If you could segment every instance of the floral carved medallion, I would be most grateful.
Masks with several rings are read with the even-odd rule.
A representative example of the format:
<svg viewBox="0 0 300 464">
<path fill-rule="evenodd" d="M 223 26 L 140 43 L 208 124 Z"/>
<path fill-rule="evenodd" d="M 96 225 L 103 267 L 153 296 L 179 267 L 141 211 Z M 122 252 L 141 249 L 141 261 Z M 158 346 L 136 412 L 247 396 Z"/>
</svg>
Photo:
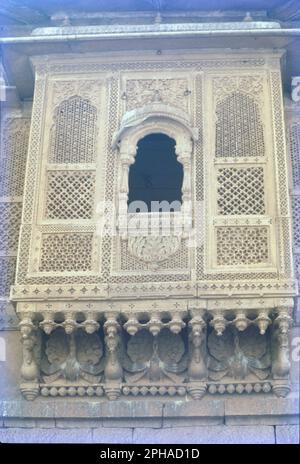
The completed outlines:
<svg viewBox="0 0 300 464">
<path fill-rule="evenodd" d="M 160 263 L 165 261 L 178 250 L 181 244 L 181 237 L 173 236 L 137 236 L 135 237 L 129 237 L 128 242 L 128 250 L 130 254 L 148 264 L 150 264 L 155 267 L 158 267 Z"/>
</svg>

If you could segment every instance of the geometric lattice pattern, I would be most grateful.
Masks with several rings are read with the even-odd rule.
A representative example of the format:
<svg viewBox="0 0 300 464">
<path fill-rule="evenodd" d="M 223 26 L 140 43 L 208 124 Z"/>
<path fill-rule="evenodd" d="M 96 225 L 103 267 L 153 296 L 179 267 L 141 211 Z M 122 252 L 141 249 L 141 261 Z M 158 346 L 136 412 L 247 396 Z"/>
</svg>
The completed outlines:
<svg viewBox="0 0 300 464">
<path fill-rule="evenodd" d="M 55 114 L 51 137 L 51 146 L 49 156 L 49 162 L 56 163 L 93 163 L 95 159 L 96 123 L 97 113 L 96 109 L 89 101 L 78 96 L 74 96 L 64 101 L 57 107 Z"/>
<path fill-rule="evenodd" d="M 264 173 L 262 167 L 248 167 L 246 168 L 225 168 L 219 169 L 217 179 L 218 185 L 217 194 L 218 214 L 223 215 L 260 215 L 265 214 L 264 191 Z"/>
<path fill-rule="evenodd" d="M 39 270 L 43 272 L 84 271 L 91 270 L 92 254 L 92 247 L 93 235 L 90 233 L 72 233 L 63 233 L 43 234 L 40 265 Z"/>
<path fill-rule="evenodd" d="M 6 253 L 17 252 L 19 235 L 20 223 L 21 223 L 22 203 L 20 202 L 7 202 L 3 203 L 0 203 L 0 253 Z"/>
<path fill-rule="evenodd" d="M 10 286 L 14 284 L 16 265 L 16 257 L 0 257 L 0 295 L 3 296 L 9 296 L 10 290 Z"/>
<path fill-rule="evenodd" d="M 263 128 L 261 121 L 260 112 L 258 105 L 253 99 L 247 95 L 242 94 L 238 92 L 234 92 L 216 105 L 216 113 L 217 117 L 216 128 L 216 157 L 255 157 L 264 156 L 265 150 Z"/>
<path fill-rule="evenodd" d="M 300 189 L 300 123 L 297 123 L 290 126 L 289 131 L 289 146 L 291 158 L 292 169 L 292 173 L 294 188 Z"/>
<path fill-rule="evenodd" d="M 48 172 L 47 185 L 46 217 L 50 219 L 89 219 L 92 217 L 94 196 L 95 180 L 95 176 L 93 172 L 87 171 L 56 171 Z"/>
<path fill-rule="evenodd" d="M 292 202 L 293 222 L 293 228 L 294 246 L 296 247 L 300 247 L 300 196 L 293 196 L 292 198 Z"/>
<path fill-rule="evenodd" d="M 268 259 L 268 231 L 267 227 L 217 227 L 217 264 L 222 266 L 227 265 L 246 265 L 267 263 Z"/>
<path fill-rule="evenodd" d="M 298 281 L 298 285 L 300 285 L 300 254 L 296 254 L 294 258 L 295 258 L 295 274 Z"/>
<path fill-rule="evenodd" d="M 5 124 L 1 134 L 0 167 L 0 196 L 22 196 L 23 192 L 28 142 L 30 123 L 30 119 L 20 118 L 15 118 L 7 121 Z"/>
</svg>

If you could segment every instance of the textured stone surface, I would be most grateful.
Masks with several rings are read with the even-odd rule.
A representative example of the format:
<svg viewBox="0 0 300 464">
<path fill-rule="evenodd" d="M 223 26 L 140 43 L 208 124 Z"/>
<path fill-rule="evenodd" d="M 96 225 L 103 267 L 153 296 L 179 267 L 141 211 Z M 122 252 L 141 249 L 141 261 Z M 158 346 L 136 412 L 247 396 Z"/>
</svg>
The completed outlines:
<svg viewBox="0 0 300 464">
<path fill-rule="evenodd" d="M 224 423 L 224 417 L 225 411 L 223 399 L 213 398 L 208 398 L 206 397 L 199 401 L 174 401 L 166 402 L 163 412 L 163 426 L 189 425 L 220 424 Z"/>
<path fill-rule="evenodd" d="M 128 443 L 128 444 L 133 442 L 133 429 L 123 428 L 103 428 L 99 429 L 93 429 L 93 443 Z"/>
<path fill-rule="evenodd" d="M 163 425 L 163 418 L 161 417 L 154 418 L 152 417 L 146 418 L 148 417 L 142 418 L 121 418 L 115 417 L 117 418 L 109 418 L 103 420 L 103 427 L 109 428 L 116 427 L 145 428 L 143 427 L 152 428 L 161 428 Z"/>
<path fill-rule="evenodd" d="M 23 428 L 29 419 L 29 426 L 32 419 L 36 421 L 41 420 L 44 427 L 55 420 L 58 426 L 67 427 L 68 421 L 76 426 L 77 422 L 81 423 L 85 427 L 137 427 L 148 427 L 155 428 L 164 426 L 215 425 L 226 423 L 228 425 L 238 424 L 243 425 L 275 425 L 294 424 L 299 422 L 299 403 L 297 395 L 291 395 L 287 398 L 278 398 L 272 395 L 257 395 L 253 396 L 243 395 L 236 398 L 225 396 L 213 396 L 205 397 L 198 401 L 182 399 L 178 401 L 173 399 L 160 400 L 148 399 L 107 401 L 93 399 L 85 400 L 68 398 L 68 402 L 61 398 L 37 399 L 32 403 L 25 400 L 15 401 L 0 401 L 0 416 L 14 427 L 12 420 L 16 420 L 15 426 Z"/>
<path fill-rule="evenodd" d="M 37 425 L 35 420 L 34 419 L 16 418 L 5 418 L 3 421 L 3 423 L 4 427 L 17 428 L 35 428 Z"/>
<path fill-rule="evenodd" d="M 51 428 L 56 427 L 56 421 L 53 419 L 38 419 L 34 422 L 36 422 L 36 427 L 39 428 Z"/>
<path fill-rule="evenodd" d="M 89 429 L 102 427 L 102 420 L 100 417 L 97 421 L 97 419 L 88 420 L 90 419 L 56 419 L 55 422 L 55 426 L 58 428 L 68 429 L 69 428 L 75 428 L 84 429 L 91 428 Z"/>
<path fill-rule="evenodd" d="M 204 426 L 196 427 L 182 427 L 148 431 L 144 429 L 134 430 L 133 437 L 134 443 L 162 444 L 166 443 L 175 444 L 235 444 L 270 444 L 275 443 L 275 436 L 274 427 L 268 426 L 254 427 L 256 426 L 214 426 L 210 427 Z"/>
<path fill-rule="evenodd" d="M 198 426 L 196 427 L 174 427 L 161 429 L 145 428 L 134 429 L 128 428 L 112 428 L 84 429 L 75 428 L 71 429 L 41 429 L 7 428 L 0 429 L 0 442 L 5 443 L 114 443 L 123 444 L 127 443 L 154 444 L 236 444 L 270 444 L 275 443 L 275 428 L 270 426 L 263 426 L 259 427 L 251 426 Z M 282 429 L 277 435 L 277 441 L 281 443 L 287 442 L 294 443 L 296 438 L 296 428 L 281 427 Z"/>
<path fill-rule="evenodd" d="M 300 442 L 300 436 L 299 423 L 298 425 L 278 426 L 276 428 L 276 443 L 279 444 L 299 444 Z"/>
<path fill-rule="evenodd" d="M 133 428 L 120 427 L 110 428 L 106 427 L 92 428 L 88 428 L 88 420 L 82 428 L 78 427 L 83 421 L 77 421 L 78 428 L 70 421 L 60 422 L 59 428 L 53 428 L 53 422 L 44 421 L 44 423 L 37 424 L 38 428 L 11 427 L 0 429 L 0 442 L 5 443 L 115 443 L 124 444 L 128 443 L 155 444 L 233 444 L 270 444 L 274 443 L 283 444 L 299 444 L 299 425 L 273 426 L 198 426 L 194 427 L 188 426 L 184 427 L 180 426 L 157 429 L 149 427 Z M 48 422 L 49 428 L 45 427 Z"/>
<path fill-rule="evenodd" d="M 72 429 L 65 430 L 55 429 L 34 429 L 14 428 L 0 429 L 0 442 L 5 443 L 88 443 L 92 442 L 92 430 Z"/>
<path fill-rule="evenodd" d="M 225 423 L 229 425 L 234 424 L 246 425 L 249 424 L 275 425 L 280 424 L 295 424 L 299 423 L 299 399 L 297 395 L 291 395 L 287 398 L 279 398 L 258 396 L 239 398 L 227 398 L 225 401 Z"/>
</svg>

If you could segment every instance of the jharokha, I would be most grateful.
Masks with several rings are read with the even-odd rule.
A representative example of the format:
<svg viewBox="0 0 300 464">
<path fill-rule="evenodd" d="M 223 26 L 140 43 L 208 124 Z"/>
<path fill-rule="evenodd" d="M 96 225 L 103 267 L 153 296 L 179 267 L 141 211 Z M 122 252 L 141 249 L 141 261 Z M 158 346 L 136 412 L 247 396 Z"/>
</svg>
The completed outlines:
<svg viewBox="0 0 300 464">
<path fill-rule="evenodd" d="M 33 28 L 28 40 L 8 47 L 21 47 L 28 59 L 22 65 L 28 74 L 34 73 L 33 101 L 3 114 L 1 162 L 5 169 L 1 183 L 1 214 L 6 225 L 2 244 L 2 306 L 8 315 L 6 320 L 18 325 L 22 339 L 23 359 L 20 371 L 20 390 L 26 399 L 76 396 L 101 397 L 103 401 L 140 397 L 150 402 L 163 396 L 174 402 L 181 398 L 198 401 L 206 395 L 270 395 L 284 398 L 290 391 L 290 363 L 289 332 L 292 327 L 297 284 L 294 268 L 294 257 L 299 265 L 300 162 L 298 104 L 283 99 L 282 70 L 286 50 L 266 38 L 281 27 L 277 21 L 242 17 L 234 22 L 204 22 L 177 17 L 166 19 L 162 13 L 143 23 L 84 25 L 58 18 L 53 25 Z M 243 36 L 241 48 L 223 44 L 217 33 L 225 28 Z M 259 49 L 251 36 L 251 30 L 262 37 Z M 189 37 L 194 37 L 199 46 L 192 46 Z M 62 45 L 55 45 L 56 36 L 62 38 Z M 292 232 L 291 204 L 295 218 Z"/>
</svg>

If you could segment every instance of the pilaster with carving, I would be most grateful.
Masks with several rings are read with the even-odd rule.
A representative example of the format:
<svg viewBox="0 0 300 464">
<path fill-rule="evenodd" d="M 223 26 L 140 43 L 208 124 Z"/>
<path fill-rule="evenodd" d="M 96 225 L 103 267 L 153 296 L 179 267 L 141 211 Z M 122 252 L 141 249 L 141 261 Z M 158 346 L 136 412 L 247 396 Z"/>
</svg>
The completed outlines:
<svg viewBox="0 0 300 464">
<path fill-rule="evenodd" d="M 37 396 L 39 392 L 40 372 L 39 359 L 41 347 L 40 344 L 40 338 L 37 329 L 37 327 L 33 320 L 33 313 L 27 312 L 29 313 L 23 313 L 19 324 L 23 350 L 23 359 L 21 369 L 21 380 L 20 389 L 24 397 L 28 400 L 34 400 Z"/>
</svg>

